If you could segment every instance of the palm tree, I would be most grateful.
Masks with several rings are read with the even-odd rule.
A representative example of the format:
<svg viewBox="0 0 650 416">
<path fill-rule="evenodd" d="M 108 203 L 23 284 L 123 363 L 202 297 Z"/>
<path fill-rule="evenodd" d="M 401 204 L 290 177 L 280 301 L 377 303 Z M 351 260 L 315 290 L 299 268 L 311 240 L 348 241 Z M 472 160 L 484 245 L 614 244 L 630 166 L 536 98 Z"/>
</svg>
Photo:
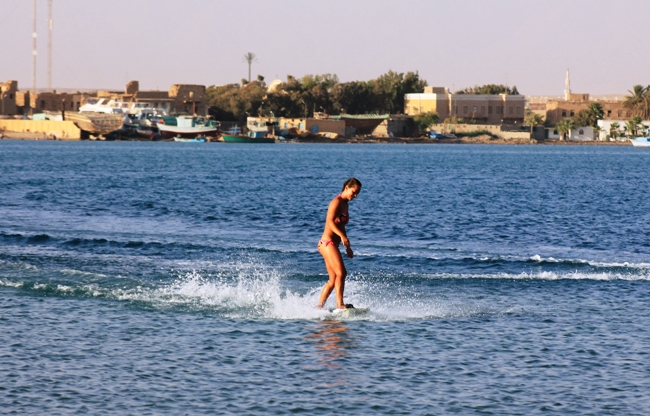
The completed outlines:
<svg viewBox="0 0 650 416">
<path fill-rule="evenodd" d="M 248 80 L 249 84 L 251 80 L 251 67 L 252 63 L 257 61 L 255 53 L 249 52 L 248 53 L 244 55 L 244 59 L 248 64 Z"/>
<path fill-rule="evenodd" d="M 574 122 L 570 119 L 566 119 L 559 122 L 556 127 L 558 131 L 562 136 L 563 140 L 566 140 L 566 134 L 568 134 L 575 127 Z"/>
<path fill-rule="evenodd" d="M 636 120 L 630 120 L 624 126 L 628 133 L 628 136 L 636 136 L 637 132 L 638 124 L 634 121 Z"/>
<path fill-rule="evenodd" d="M 602 131 L 605 131 L 599 126 L 597 125 L 593 127 L 594 131 L 595 133 L 596 131 L 597 140 L 600 140 L 600 135 Z"/>
<path fill-rule="evenodd" d="M 601 104 L 599 103 L 592 103 L 587 110 L 590 117 L 593 121 L 592 125 L 595 126 L 597 125 L 597 121 L 603 119 L 604 117 L 604 111 Z"/>
<path fill-rule="evenodd" d="M 618 122 L 614 122 L 610 124 L 610 137 L 616 139 L 617 135 L 618 137 L 618 132 L 619 124 Z"/>
<path fill-rule="evenodd" d="M 543 124 L 544 123 L 544 119 L 541 115 L 530 110 L 527 110 L 525 117 L 525 121 L 524 119 L 525 124 L 529 125 L 531 130 L 530 131 L 532 136 L 533 132 L 534 126 Z"/>
<path fill-rule="evenodd" d="M 627 91 L 631 94 L 626 97 L 623 103 L 624 106 L 643 118 L 643 119 L 647 119 L 650 115 L 650 92 L 648 91 L 648 87 L 644 87 L 641 85 L 634 85 L 632 89 Z"/>
</svg>

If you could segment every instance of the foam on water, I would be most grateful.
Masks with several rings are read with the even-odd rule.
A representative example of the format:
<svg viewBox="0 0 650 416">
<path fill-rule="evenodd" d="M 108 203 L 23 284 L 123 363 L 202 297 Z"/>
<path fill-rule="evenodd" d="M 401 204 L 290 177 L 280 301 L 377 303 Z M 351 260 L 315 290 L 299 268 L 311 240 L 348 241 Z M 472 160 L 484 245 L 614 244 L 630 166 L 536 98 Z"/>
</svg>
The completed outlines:
<svg viewBox="0 0 650 416">
<path fill-rule="evenodd" d="M 149 282 L 121 277 L 117 280 L 106 275 L 67 268 L 46 272 L 25 263 L 2 262 L 0 271 L 13 269 L 30 270 L 30 275 L 0 273 L 0 286 L 65 297 L 92 297 L 131 303 L 148 309 L 213 314 L 233 319 L 310 320 L 329 319 L 332 315 L 315 307 L 326 275 L 316 283 L 305 283 L 253 258 L 239 259 L 211 264 L 207 270 L 171 270 L 172 280 Z M 526 280 L 645 281 L 650 280 L 647 269 L 634 273 L 614 272 L 544 271 L 525 273 L 467 274 L 445 273 L 428 274 L 412 273 L 352 273 L 346 280 L 345 301 L 356 306 L 370 308 L 371 314 L 350 319 L 389 321 L 453 318 L 506 314 L 525 311 L 525 307 L 515 301 L 497 307 L 488 300 L 469 299 L 456 296 L 442 296 L 435 290 L 426 289 L 427 281 L 434 279 L 457 279 Z M 334 297 L 333 293 L 326 306 L 333 307 Z"/>
</svg>

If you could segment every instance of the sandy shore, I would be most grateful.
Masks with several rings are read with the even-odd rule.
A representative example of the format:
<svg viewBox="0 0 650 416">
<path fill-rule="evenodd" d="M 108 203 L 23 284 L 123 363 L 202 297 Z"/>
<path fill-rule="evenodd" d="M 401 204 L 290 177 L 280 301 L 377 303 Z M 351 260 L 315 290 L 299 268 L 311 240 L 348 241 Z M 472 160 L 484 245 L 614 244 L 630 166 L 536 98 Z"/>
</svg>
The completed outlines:
<svg viewBox="0 0 650 416">
<path fill-rule="evenodd" d="M 551 140 L 539 142 L 532 142 L 529 140 L 509 140 L 494 138 L 487 135 L 468 138 L 439 139 L 421 138 L 405 138 L 383 137 L 364 137 L 329 139 L 323 138 L 302 138 L 286 141 L 286 143 L 335 143 L 358 144 L 488 144 L 511 145 L 573 145 L 596 146 L 631 146 L 630 141 L 618 142 L 590 141 L 591 142 L 577 141 L 567 141 Z M 43 133 L 17 132 L 0 132 L 0 139 L 19 140 L 53 140 Z M 129 137 L 128 141 L 134 140 Z"/>
</svg>

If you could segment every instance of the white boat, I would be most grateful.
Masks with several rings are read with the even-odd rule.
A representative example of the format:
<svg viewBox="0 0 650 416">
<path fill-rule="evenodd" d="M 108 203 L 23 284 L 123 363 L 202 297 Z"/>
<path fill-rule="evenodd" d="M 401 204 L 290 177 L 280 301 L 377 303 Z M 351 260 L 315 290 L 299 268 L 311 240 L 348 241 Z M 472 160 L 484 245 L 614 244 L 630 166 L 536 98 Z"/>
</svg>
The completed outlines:
<svg viewBox="0 0 650 416">
<path fill-rule="evenodd" d="M 260 120 L 254 117 L 247 117 L 247 127 L 249 136 L 253 138 L 262 138 L 266 136 L 269 128 L 266 121 Z"/>
<path fill-rule="evenodd" d="M 98 99 L 88 99 L 86 103 L 79 108 L 79 112 L 83 113 L 88 112 L 94 113 L 115 114 L 122 114 L 126 113 L 130 106 L 130 104 L 126 102 L 118 101 L 111 99 L 103 98 Z"/>
<path fill-rule="evenodd" d="M 650 137 L 640 137 L 633 139 L 629 139 L 635 148 L 636 147 L 650 147 Z"/>
<path fill-rule="evenodd" d="M 89 98 L 86 103 L 79 108 L 79 112 L 105 113 L 108 114 L 123 114 L 128 115 L 132 119 L 150 118 L 153 116 L 162 116 L 168 114 L 167 108 L 153 108 L 149 102 L 127 102 L 119 100 L 104 98 L 95 99 Z"/>
<path fill-rule="evenodd" d="M 214 120 L 202 117 L 180 116 L 177 119 L 177 125 L 159 124 L 157 126 L 161 134 L 166 137 L 188 137 L 209 136 L 217 133 L 220 124 Z"/>
</svg>

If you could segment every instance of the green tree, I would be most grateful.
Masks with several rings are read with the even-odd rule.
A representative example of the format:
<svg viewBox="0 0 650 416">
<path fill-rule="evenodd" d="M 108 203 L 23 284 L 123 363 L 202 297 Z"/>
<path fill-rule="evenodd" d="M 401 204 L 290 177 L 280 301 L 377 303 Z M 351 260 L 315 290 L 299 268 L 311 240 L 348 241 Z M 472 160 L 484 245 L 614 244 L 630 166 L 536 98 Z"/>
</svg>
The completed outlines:
<svg viewBox="0 0 650 416">
<path fill-rule="evenodd" d="M 420 131 L 425 131 L 429 129 L 432 124 L 438 124 L 440 120 L 438 114 L 433 112 L 428 112 L 426 113 L 419 114 L 414 117 L 414 121 L 416 125 Z"/>
<path fill-rule="evenodd" d="M 637 134 L 638 124 L 634 119 L 632 120 L 627 121 L 624 127 L 627 132 L 629 137 L 638 135 Z"/>
<path fill-rule="evenodd" d="M 247 62 L 248 66 L 248 82 L 252 81 L 251 80 L 251 69 L 252 63 L 257 61 L 255 53 L 249 52 L 248 53 L 244 55 L 244 61 Z"/>
<path fill-rule="evenodd" d="M 641 85 L 634 85 L 632 89 L 627 91 L 631 94 L 626 97 L 623 103 L 624 107 L 629 109 L 636 115 L 642 117 L 642 119 L 646 119 L 650 118 L 650 87 L 644 87 Z"/>
<path fill-rule="evenodd" d="M 530 131 L 532 135 L 533 133 L 534 126 L 543 124 L 544 122 L 544 117 L 539 114 L 534 112 L 529 109 L 526 112 L 525 116 L 524 121 L 525 124 L 530 126 Z"/>
<path fill-rule="evenodd" d="M 566 140 L 566 136 L 575 126 L 574 122 L 570 119 L 566 119 L 559 122 L 556 127 L 559 133 L 562 134 L 562 140 Z"/>
<path fill-rule="evenodd" d="M 331 91 L 330 94 L 335 112 L 350 114 L 365 114 L 374 110 L 373 101 L 374 95 L 370 86 L 367 82 L 359 81 L 352 81 L 354 82 L 341 83 L 334 86 Z"/>
<path fill-rule="evenodd" d="M 619 131 L 619 127 L 620 127 L 618 122 L 612 122 L 609 127 L 610 137 L 615 139 L 618 137 Z"/>
<path fill-rule="evenodd" d="M 594 120 L 589 110 L 580 110 L 577 114 L 576 113 L 572 119 L 571 119 L 576 126 L 591 126 L 594 124 Z"/>
<path fill-rule="evenodd" d="M 374 96 L 374 112 L 381 113 L 399 113 L 403 112 L 404 106 L 404 95 L 408 93 L 421 93 L 427 84 L 425 80 L 420 80 L 418 72 L 398 73 L 391 70 L 376 79 L 369 81 L 369 85 Z"/>
<path fill-rule="evenodd" d="M 456 91 L 455 94 L 497 95 L 497 94 L 520 95 L 515 85 L 512 89 L 508 86 L 500 84 L 486 84 L 481 86 L 468 87 L 461 90 Z"/>
<path fill-rule="evenodd" d="M 599 126 L 597 125 L 593 127 L 595 132 L 596 132 L 596 136 L 598 139 L 596 140 L 600 140 L 600 133 L 604 130 Z"/>
<path fill-rule="evenodd" d="M 597 121 L 598 120 L 600 120 L 604 118 L 604 111 L 601 104 L 599 103 L 592 103 L 587 110 L 590 116 L 594 121 L 592 125 L 596 127 Z"/>
</svg>

